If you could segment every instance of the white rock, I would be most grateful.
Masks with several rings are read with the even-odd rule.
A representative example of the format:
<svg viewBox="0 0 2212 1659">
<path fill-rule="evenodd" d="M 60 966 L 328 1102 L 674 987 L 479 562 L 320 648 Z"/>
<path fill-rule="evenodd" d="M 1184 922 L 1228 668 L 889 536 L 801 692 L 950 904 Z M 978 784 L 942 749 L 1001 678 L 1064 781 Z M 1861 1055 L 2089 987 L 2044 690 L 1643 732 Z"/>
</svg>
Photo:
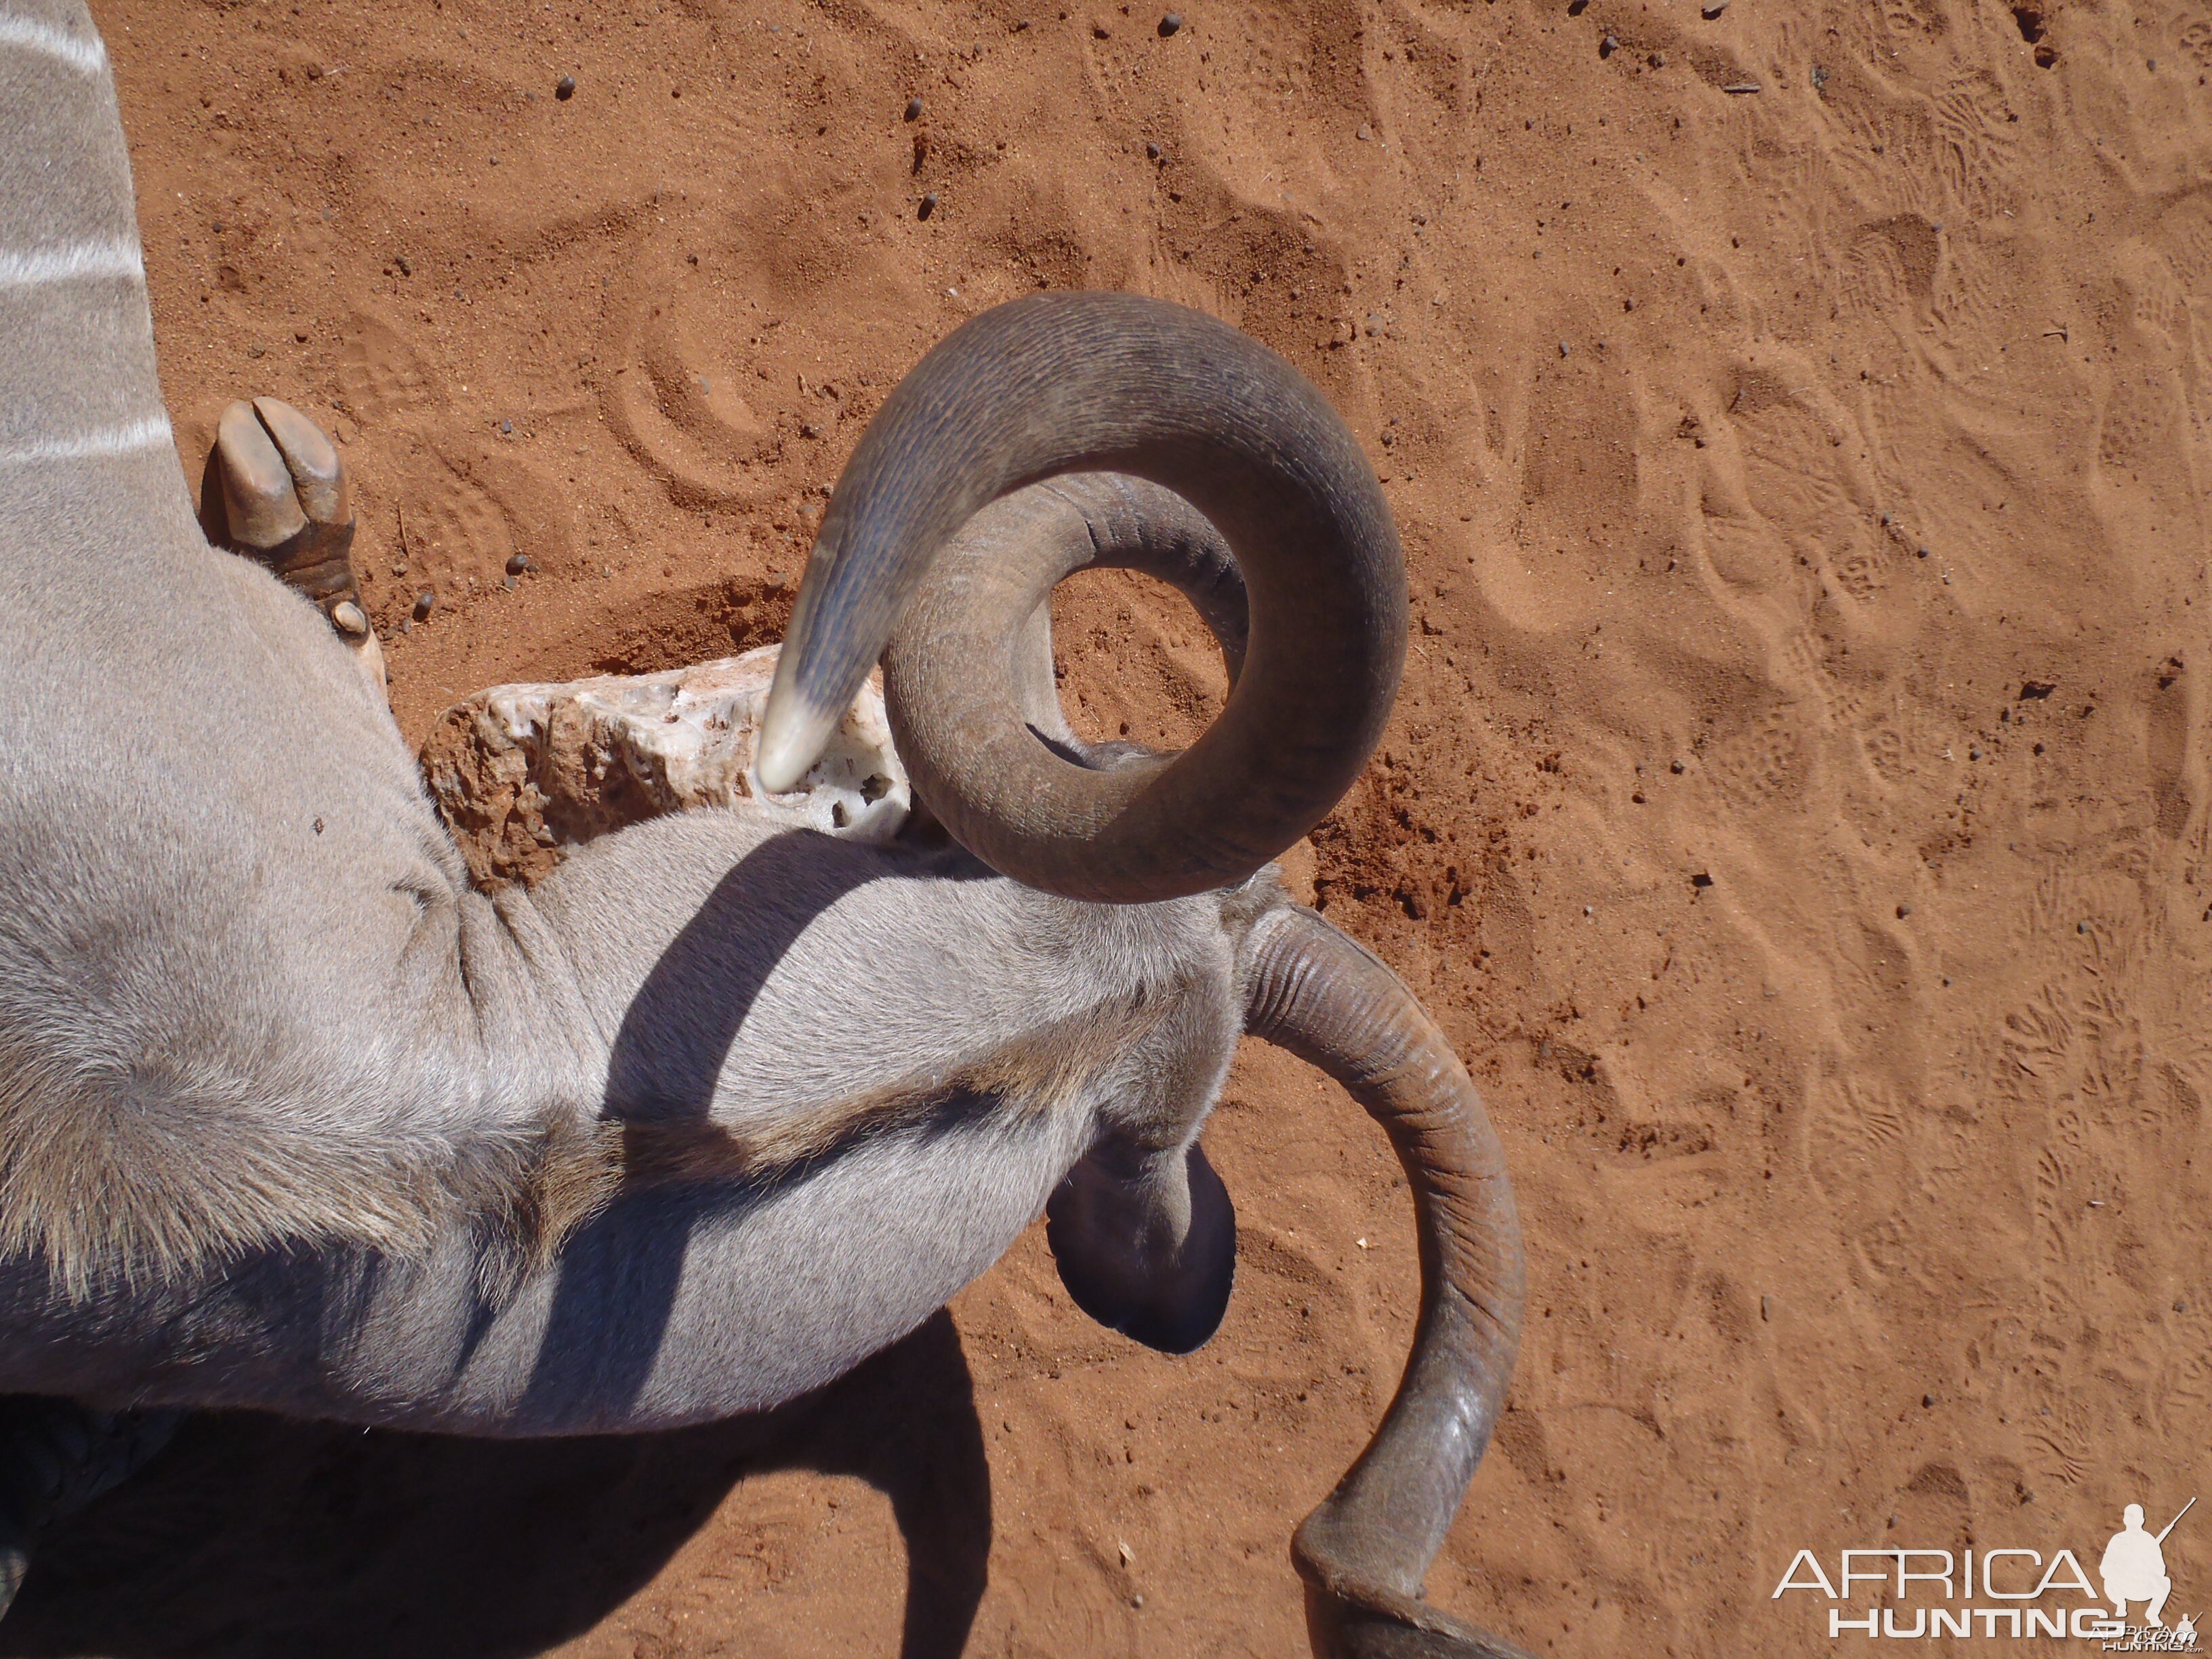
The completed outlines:
<svg viewBox="0 0 2212 1659">
<path fill-rule="evenodd" d="M 781 648 L 773 647 L 651 675 L 592 678 L 559 684 L 509 684 L 483 690 L 445 712 L 420 756 L 430 790 L 481 886 L 534 882 L 557 864 L 565 848 L 661 813 L 747 801 L 789 816 L 795 825 L 875 843 L 890 840 L 911 809 L 911 787 L 891 744 L 878 679 L 872 675 L 798 790 L 771 797 L 760 786 L 755 763 L 757 731 Z"/>
</svg>

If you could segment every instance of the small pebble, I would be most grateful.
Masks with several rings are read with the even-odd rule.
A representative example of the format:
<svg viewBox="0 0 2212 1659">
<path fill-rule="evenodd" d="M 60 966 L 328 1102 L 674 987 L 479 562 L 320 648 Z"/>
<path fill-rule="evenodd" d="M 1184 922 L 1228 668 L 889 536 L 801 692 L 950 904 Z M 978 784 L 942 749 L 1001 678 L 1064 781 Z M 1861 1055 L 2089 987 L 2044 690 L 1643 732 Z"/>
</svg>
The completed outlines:
<svg viewBox="0 0 2212 1659">
<path fill-rule="evenodd" d="M 518 585 L 517 579 L 511 574 L 502 578 L 502 586 L 505 590 L 511 592 L 515 590 Z"/>
<path fill-rule="evenodd" d="M 1600 42 L 1599 51 L 1601 58 L 1609 58 L 1619 47 L 1619 42 L 1616 36 L 1607 33 Z"/>
<path fill-rule="evenodd" d="M 1760 84 L 1755 82 L 1741 82 L 1729 84 L 1723 88 L 1724 92 L 1737 95 L 1759 94 L 1762 89 Z"/>
<path fill-rule="evenodd" d="M 1355 134 L 1357 139 L 1363 142 L 1368 141 L 1371 137 L 1370 127 L 1366 124 L 1363 123 L 1358 128 Z"/>
<path fill-rule="evenodd" d="M 1146 146 L 1146 153 L 1148 159 L 1157 161 L 1162 158 L 1163 153 L 1161 147 L 1157 142 L 1148 142 Z"/>
<path fill-rule="evenodd" d="M 557 82 L 555 89 L 556 100 L 565 101 L 572 98 L 576 89 L 576 82 L 572 76 L 564 75 Z"/>
<path fill-rule="evenodd" d="M 916 121 L 920 118 L 923 112 L 923 100 L 918 96 L 910 98 L 905 107 L 904 119 L 909 123 Z"/>
<path fill-rule="evenodd" d="M 437 603 L 434 590 L 424 589 L 418 593 L 414 604 L 412 612 L 413 619 L 416 621 L 427 620 Z"/>
<path fill-rule="evenodd" d="M 1145 1603 L 1145 1598 L 1140 1593 L 1132 1597 L 1131 1604 L 1133 1608 L 1141 1609 Z"/>
<path fill-rule="evenodd" d="M 1701 8 L 1701 15 L 1707 21 L 1717 20 L 1726 11 L 1728 0 L 1708 0 Z"/>
<path fill-rule="evenodd" d="M 1162 16 L 1158 27 L 1158 32 L 1162 38 L 1168 38 L 1178 33 L 1183 25 L 1183 20 L 1180 13 L 1168 12 Z"/>
<path fill-rule="evenodd" d="M 518 576 L 527 572 L 532 568 L 531 560 L 525 553 L 518 552 L 510 556 L 505 565 L 507 574 L 511 576 Z"/>
<path fill-rule="evenodd" d="M 1650 67 L 1655 70 L 1665 68 L 1666 60 L 1663 54 L 1658 52 L 1653 52 L 1648 55 L 1647 61 Z"/>
<path fill-rule="evenodd" d="M 1909 902 L 1899 903 L 1896 908 L 1896 914 L 1899 919 L 1906 919 L 1912 914 L 1912 907 Z"/>
<path fill-rule="evenodd" d="M 1935 1403 L 1934 1396 L 1930 1394 L 1923 1394 L 1922 1403 L 1924 1409 L 1932 1407 Z"/>
<path fill-rule="evenodd" d="M 921 198 L 918 206 L 917 217 L 922 220 L 927 220 L 937 208 L 939 198 L 936 192 L 929 192 Z"/>
<path fill-rule="evenodd" d="M 1678 775 L 1683 774 L 1686 770 L 1686 763 L 1680 759 L 1676 759 L 1670 763 L 1670 771 L 1674 774 Z"/>
<path fill-rule="evenodd" d="M 502 418 L 500 428 L 502 435 L 512 435 L 514 429 L 513 422 L 511 418 Z"/>
<path fill-rule="evenodd" d="M 1560 342 L 1559 345 L 1559 355 L 1563 359 L 1568 357 L 1571 354 L 1571 349 L 1569 343 L 1565 342 Z"/>
</svg>

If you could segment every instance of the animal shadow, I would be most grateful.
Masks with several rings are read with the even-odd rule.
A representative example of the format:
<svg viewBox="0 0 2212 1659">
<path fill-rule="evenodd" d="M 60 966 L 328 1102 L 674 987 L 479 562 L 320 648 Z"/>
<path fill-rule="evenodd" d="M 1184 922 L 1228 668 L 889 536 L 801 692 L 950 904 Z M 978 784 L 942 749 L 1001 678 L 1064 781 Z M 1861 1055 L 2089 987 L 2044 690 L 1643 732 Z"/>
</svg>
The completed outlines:
<svg viewBox="0 0 2212 1659">
<path fill-rule="evenodd" d="M 305 1423 L 249 1413 L 210 1413 L 189 1419 L 170 1447 L 136 1478 L 46 1534 L 21 1597 L 0 1629 L 4 1659 L 168 1659 L 172 1656 L 416 1656 L 416 1659 L 486 1659 L 532 1654 L 588 1630 L 647 1583 L 747 1475 L 787 1468 L 855 1475 L 886 1494 L 907 1546 L 908 1563 L 901 1659 L 951 1659 L 963 1650 L 984 1587 L 992 1526 L 988 1464 L 967 1363 L 951 1316 L 941 1310 L 914 1334 L 829 1387 L 767 1414 L 665 1434 L 532 1441 L 469 1439 Z"/>
</svg>

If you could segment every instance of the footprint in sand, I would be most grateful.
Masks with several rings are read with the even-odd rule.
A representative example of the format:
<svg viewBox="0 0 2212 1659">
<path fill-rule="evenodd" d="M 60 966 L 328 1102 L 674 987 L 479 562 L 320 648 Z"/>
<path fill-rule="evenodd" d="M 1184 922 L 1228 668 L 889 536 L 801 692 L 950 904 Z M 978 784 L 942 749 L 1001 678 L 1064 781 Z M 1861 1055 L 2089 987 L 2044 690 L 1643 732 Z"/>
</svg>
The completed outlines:
<svg viewBox="0 0 2212 1659">
<path fill-rule="evenodd" d="M 1880 84 L 1844 64 L 1833 71 L 1821 106 L 1833 137 L 1832 161 L 1850 186 L 1850 192 L 1872 215 L 1913 214 L 1933 222 L 1942 219 L 1948 205 L 1936 155 L 1940 145 L 1934 113 L 1926 102 L 1893 96 Z"/>
<path fill-rule="evenodd" d="M 2018 126 L 2002 88 L 1985 70 L 1957 80 L 1936 98 L 1934 108 L 1938 161 L 1952 200 L 1972 220 L 1985 220 L 2016 208 L 2020 195 L 2012 184 L 2018 146 L 2011 135 Z"/>
<path fill-rule="evenodd" d="M 2189 780 L 2192 751 L 2188 677 L 2182 659 L 2170 656 L 2154 672 L 2149 698 L 2148 744 L 2155 827 L 2167 840 L 2179 840 L 2185 830 L 2192 808 Z"/>
<path fill-rule="evenodd" d="M 1855 327 L 1905 323 L 1909 318 L 1912 288 L 1906 267 L 1893 240 L 1871 227 L 1855 239 L 1844 253 L 1837 281 L 1837 307 L 1839 319 Z M 1918 216 L 1905 216 L 1917 222 Z"/>
<path fill-rule="evenodd" d="M 339 375 L 343 393 L 339 405 L 366 428 L 386 427 L 443 407 L 447 402 L 441 377 L 398 331 L 378 318 L 364 315 L 357 318 L 341 354 Z"/>
<path fill-rule="evenodd" d="M 1715 419 L 1706 459 L 1709 480 L 1698 528 L 1715 574 L 1744 595 L 1766 600 L 1767 626 L 1788 630 L 1802 625 L 1803 583 L 1791 580 L 1794 572 L 1814 571 L 1829 589 L 1863 605 L 1875 599 L 1890 581 L 1892 557 L 1887 538 L 1871 504 L 1875 491 L 1858 456 L 1866 447 L 1848 416 L 1809 406 L 1792 388 L 1805 372 L 1786 363 L 1742 369 L 1728 415 Z M 1887 236 L 1862 238 L 1867 255 L 1857 269 L 1886 283 L 1903 281 L 1902 264 Z"/>
<path fill-rule="evenodd" d="M 1869 513 L 1831 460 L 1838 447 L 1825 423 L 1808 410 L 1794 404 L 1766 406 L 1739 417 L 1750 500 L 1756 512 L 1781 532 L 1794 551 L 1809 565 L 1831 576 L 1856 600 L 1869 599 L 1887 579 L 1887 561 Z"/>
<path fill-rule="evenodd" d="M 2212 298 L 2212 191 L 2199 189 L 2175 200 L 2164 212 L 2152 239 L 2163 252 L 2185 289 L 2200 298 Z"/>
<path fill-rule="evenodd" d="M 401 504 L 391 521 L 378 526 L 393 561 L 404 560 L 408 570 L 378 607 L 380 625 L 395 625 L 417 592 L 430 586 L 448 600 L 489 589 L 502 580 L 512 556 L 525 553 L 540 569 L 562 569 L 572 550 L 569 498 L 522 459 L 488 448 L 419 451 L 402 462 L 393 498 Z"/>
<path fill-rule="evenodd" d="M 1528 362 L 1525 401 L 1519 422 L 1522 501 L 1511 537 L 1483 558 L 1477 573 L 1486 597 L 1514 625 L 1542 634 L 1583 629 L 1613 614 L 1616 572 L 1633 566 L 1640 489 L 1637 419 L 1642 389 L 1636 376 L 1591 350 L 1563 356 L 1553 344 L 1534 348 Z M 1544 330 L 1550 340 L 1601 337 L 1603 323 L 1593 315 L 1558 319 Z"/>
<path fill-rule="evenodd" d="M 1712 744 L 1707 751 L 1705 771 L 1731 809 L 1745 814 L 1800 803 L 1812 773 L 1810 757 L 1799 729 L 1802 717 L 1796 704 L 1772 706 Z"/>
<path fill-rule="evenodd" d="M 409 493 L 405 514 L 406 547 L 410 580 L 419 584 L 464 588 L 472 576 L 479 585 L 493 578 L 516 550 L 505 514 L 484 487 L 441 464 L 440 475 Z"/>
<path fill-rule="evenodd" d="M 2127 322 L 2106 376 L 2097 458 L 2108 471 L 2136 481 L 2165 470 L 2173 477 L 2189 476 L 2187 393 L 2191 382 L 2202 383 L 2191 303 L 2172 265 L 2156 250 L 2132 241 L 2117 250 L 2111 282 Z"/>
<path fill-rule="evenodd" d="M 1941 259 L 1942 240 L 1932 222 L 1917 213 L 1893 215 L 1867 224 L 1852 240 L 1845 258 L 1838 293 L 1839 309 L 1856 320 L 1905 319 L 1915 302 L 1924 307 L 1933 297 Z"/>
</svg>

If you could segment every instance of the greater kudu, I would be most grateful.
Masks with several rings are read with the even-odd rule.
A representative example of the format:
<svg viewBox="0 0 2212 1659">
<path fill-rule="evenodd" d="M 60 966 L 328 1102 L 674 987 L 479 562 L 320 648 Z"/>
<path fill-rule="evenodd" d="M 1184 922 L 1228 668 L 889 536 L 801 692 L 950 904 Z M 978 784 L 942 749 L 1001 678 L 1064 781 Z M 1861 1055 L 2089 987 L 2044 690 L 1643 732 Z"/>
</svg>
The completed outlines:
<svg viewBox="0 0 2212 1659">
<path fill-rule="evenodd" d="M 1407 623 L 1401 555 L 1376 479 L 1352 437 L 1311 386 L 1267 349 L 1194 312 L 1122 295 L 1041 296 L 981 315 L 933 350 L 883 407 L 837 485 L 805 576 L 762 742 L 763 778 L 790 784 L 880 653 L 901 752 L 957 846 L 871 848 L 796 831 L 772 808 L 678 814 L 593 841 L 530 889 L 475 891 L 383 702 L 343 562 L 344 486 L 328 442 L 281 404 L 233 410 L 218 446 L 234 523 L 258 560 L 211 548 L 196 520 L 162 406 L 125 149 L 104 47 L 77 0 L 0 0 L 0 1389 L 78 1402 L 12 1439 L 1 1482 L 21 1525 L 108 1477 L 161 1408 L 224 1406 L 494 1437 L 650 1430 L 763 1408 L 823 1383 L 921 1322 L 1042 1212 L 1067 1289 L 1096 1317 L 1158 1347 L 1188 1350 L 1214 1330 L 1231 1287 L 1234 1216 L 1196 1141 L 1241 1032 L 1279 1042 L 1340 1079 L 1389 1131 L 1417 1203 L 1425 1299 L 1407 1376 L 1371 1445 L 1295 1540 L 1316 1647 L 1328 1655 L 1482 1654 L 1510 1650 L 1424 1603 L 1419 1590 L 1499 1411 L 1522 1316 L 1521 1249 L 1501 1154 L 1465 1069 L 1414 998 L 1377 958 L 1284 896 L 1267 864 L 1329 811 L 1376 741 L 1396 690 Z M 1182 586 L 1223 639 L 1237 678 L 1223 717 L 1181 757 L 1083 744 L 1060 716 L 1043 598 L 1063 574 L 1096 563 L 1138 567 Z"/>
</svg>

